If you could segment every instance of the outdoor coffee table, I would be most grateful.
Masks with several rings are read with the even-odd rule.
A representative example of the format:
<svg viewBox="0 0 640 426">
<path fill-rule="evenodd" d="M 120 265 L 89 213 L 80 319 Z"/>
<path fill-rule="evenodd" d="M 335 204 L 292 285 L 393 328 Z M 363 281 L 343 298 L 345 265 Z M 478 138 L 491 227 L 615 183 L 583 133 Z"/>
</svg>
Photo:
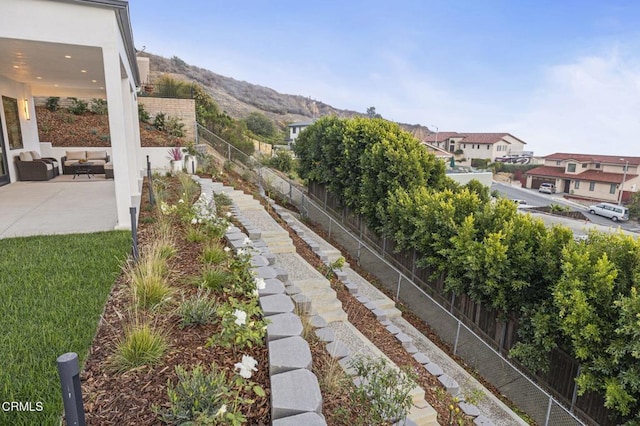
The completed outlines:
<svg viewBox="0 0 640 426">
<path fill-rule="evenodd" d="M 91 176 L 91 167 L 93 163 L 91 162 L 78 162 L 73 164 L 74 170 L 74 175 L 73 179 L 75 179 L 78 175 L 83 174 L 87 175 L 90 180 Z"/>
</svg>

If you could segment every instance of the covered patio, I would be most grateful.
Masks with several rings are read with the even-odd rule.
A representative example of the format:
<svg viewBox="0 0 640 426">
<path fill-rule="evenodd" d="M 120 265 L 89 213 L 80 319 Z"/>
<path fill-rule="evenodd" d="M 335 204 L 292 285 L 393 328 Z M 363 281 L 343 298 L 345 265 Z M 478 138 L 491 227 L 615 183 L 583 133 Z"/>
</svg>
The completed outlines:
<svg viewBox="0 0 640 426">
<path fill-rule="evenodd" d="M 98 180 L 68 181 L 61 177 L 45 182 L 18 182 L 0 187 L 0 239 L 5 238 L 53 234 L 85 233 L 114 230 L 117 223 L 115 189 L 114 180 Z"/>
<path fill-rule="evenodd" d="M 109 217 L 110 229 L 131 229 L 129 207 L 139 207 L 144 162 L 141 155 L 137 105 L 138 71 L 129 16 L 128 2 L 120 0 L 76 0 L 72 2 L 61 0 L 0 0 L 0 94 L 2 98 L 0 109 L 0 186 L 0 208 L 0 237 L 27 227 L 25 221 L 44 219 L 46 211 L 57 211 L 58 216 L 50 216 L 46 224 L 56 223 L 62 228 L 72 225 L 80 227 L 83 220 L 86 224 Z M 106 99 L 108 107 L 110 153 L 115 179 L 109 182 L 53 183 L 41 187 L 37 182 L 19 182 L 14 159 L 21 154 L 34 151 L 46 158 L 48 141 L 39 141 L 37 120 L 35 120 L 34 96 L 76 97 L 82 99 Z M 105 211 L 88 213 L 89 206 L 101 206 Z M 73 214 L 84 214 L 82 221 L 74 225 Z M 36 223 L 32 225 L 36 231 L 46 223 Z M 70 197 L 65 203 L 58 203 L 57 198 Z M 62 217 L 62 211 L 68 208 L 68 217 Z M 97 195 L 109 197 L 105 200 L 96 200 Z M 65 185 L 73 185 L 73 190 L 65 191 Z M 24 218 L 18 220 L 16 216 L 21 210 Z M 79 189 L 91 184 L 92 190 Z"/>
</svg>

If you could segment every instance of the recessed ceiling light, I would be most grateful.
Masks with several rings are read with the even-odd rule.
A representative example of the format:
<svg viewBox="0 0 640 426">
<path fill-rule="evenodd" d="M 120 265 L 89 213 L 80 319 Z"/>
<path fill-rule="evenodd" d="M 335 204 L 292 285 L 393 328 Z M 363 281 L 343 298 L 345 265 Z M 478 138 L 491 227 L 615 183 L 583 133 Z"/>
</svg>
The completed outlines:
<svg viewBox="0 0 640 426">
<path fill-rule="evenodd" d="M 96 80 L 90 80 L 94 83 L 95 83 L 98 81 Z"/>
<path fill-rule="evenodd" d="M 39 80 L 40 80 L 43 78 L 40 76 L 35 77 Z"/>
<path fill-rule="evenodd" d="M 65 55 L 64 57 L 68 59 L 72 58 L 71 57 L 71 55 Z"/>
<path fill-rule="evenodd" d="M 59 87 L 58 84 L 54 84 L 54 87 Z"/>
<path fill-rule="evenodd" d="M 20 68 L 18 65 L 13 65 L 13 68 L 17 69 Z"/>
<path fill-rule="evenodd" d="M 104 87 L 100 87 L 101 90 L 104 90 Z"/>
<path fill-rule="evenodd" d="M 82 68 L 81 73 L 86 73 L 87 71 L 83 69 Z"/>
</svg>

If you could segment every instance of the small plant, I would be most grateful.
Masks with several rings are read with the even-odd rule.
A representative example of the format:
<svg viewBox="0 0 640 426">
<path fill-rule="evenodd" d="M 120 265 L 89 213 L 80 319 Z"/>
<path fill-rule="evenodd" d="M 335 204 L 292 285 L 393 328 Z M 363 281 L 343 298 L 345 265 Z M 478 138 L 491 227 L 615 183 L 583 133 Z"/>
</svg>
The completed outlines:
<svg viewBox="0 0 640 426">
<path fill-rule="evenodd" d="M 246 418 L 240 410 L 255 403 L 255 399 L 247 398 L 251 394 L 263 398 L 266 394 L 260 386 L 237 374 L 231 380 L 227 379 L 225 372 L 214 363 L 207 374 L 200 364 L 189 372 L 179 365 L 175 369 L 178 381 L 175 386 L 168 383 L 167 389 L 170 407 L 164 410 L 154 407 L 154 411 L 160 415 L 162 421 L 172 424 L 214 425 L 223 424 L 238 426 L 246 423 Z M 236 363 L 236 367 L 255 362 L 254 358 L 244 355 L 242 363 Z"/>
<path fill-rule="evenodd" d="M 165 126 L 166 118 L 166 114 L 161 112 L 160 112 L 156 114 L 156 115 L 153 122 L 153 126 L 158 130 L 161 131 L 165 131 L 166 129 L 166 124 Z"/>
<path fill-rule="evenodd" d="M 73 97 L 71 97 L 67 99 L 71 99 L 71 104 L 68 108 L 69 112 L 75 115 L 81 115 L 88 111 L 88 104 L 86 101 Z"/>
<path fill-rule="evenodd" d="M 168 150 L 168 158 L 172 161 L 181 161 L 183 158 L 183 153 L 180 147 L 173 147 Z"/>
<path fill-rule="evenodd" d="M 334 276 L 335 272 L 337 271 L 341 271 L 345 264 L 345 259 L 342 255 L 333 262 L 326 266 L 325 278 L 329 279 Z"/>
<path fill-rule="evenodd" d="M 175 249 L 165 241 L 161 240 L 156 240 L 149 248 L 142 252 L 140 259 L 137 263 L 131 263 L 126 271 L 126 275 L 130 283 L 130 290 L 133 301 L 136 306 L 143 309 L 149 309 L 154 308 L 169 300 L 174 291 L 167 281 L 168 268 L 167 259 L 171 256 Z"/>
<path fill-rule="evenodd" d="M 572 210 L 570 206 L 565 206 L 557 204 L 550 204 L 549 208 L 551 213 L 556 213 L 567 212 Z"/>
<path fill-rule="evenodd" d="M 214 268 L 205 268 L 202 275 L 201 281 L 201 285 L 206 287 L 215 291 L 221 291 L 230 284 L 232 278 L 231 274 L 227 272 L 220 269 Z"/>
<path fill-rule="evenodd" d="M 349 364 L 360 378 L 360 384 L 351 392 L 351 398 L 354 405 L 363 407 L 367 410 L 363 413 L 363 418 L 359 419 L 363 425 L 384 424 L 388 422 L 394 422 L 405 419 L 413 404 L 410 392 L 416 385 L 415 379 L 416 375 L 409 368 L 398 371 L 390 367 L 383 358 L 375 359 L 364 357 L 354 357 Z"/>
<path fill-rule="evenodd" d="M 97 129 L 93 128 L 89 130 L 89 133 L 93 135 L 97 135 L 98 131 Z"/>
<path fill-rule="evenodd" d="M 219 345 L 226 348 L 233 348 L 234 351 L 262 343 L 266 334 L 266 328 L 267 322 L 262 316 L 262 310 L 258 304 L 257 299 L 252 299 L 248 302 L 242 302 L 230 296 L 226 303 L 219 308 L 217 314 L 220 319 L 222 325 L 222 329 L 220 333 L 210 337 L 207 341 L 207 346 Z"/>
<path fill-rule="evenodd" d="M 177 314 L 181 317 L 180 327 L 183 328 L 189 325 L 196 325 L 209 324 L 214 322 L 216 317 L 217 304 L 210 291 L 202 288 L 200 288 L 195 296 L 182 301 L 177 310 Z"/>
<path fill-rule="evenodd" d="M 150 115 L 149 114 L 145 109 L 143 104 L 139 102 L 138 105 L 138 111 L 139 121 L 143 123 L 148 123 L 150 119 Z M 147 131 L 152 129 L 147 127 Z"/>
<path fill-rule="evenodd" d="M 103 99 L 93 98 L 91 101 L 90 107 L 90 111 L 95 114 L 100 115 L 107 115 L 108 111 L 108 109 L 107 100 Z"/>
<path fill-rule="evenodd" d="M 165 131 L 170 135 L 174 137 L 182 137 L 186 134 L 184 130 L 185 124 L 177 117 L 171 116 L 166 119 L 165 124 Z"/>
<path fill-rule="evenodd" d="M 195 243 L 201 242 L 205 240 L 206 238 L 206 234 L 202 227 L 194 226 L 189 226 L 187 229 L 186 233 L 186 237 L 187 241 Z"/>
<path fill-rule="evenodd" d="M 58 110 L 59 106 L 60 97 L 48 97 L 46 101 L 45 106 L 48 110 L 54 112 Z"/>
<path fill-rule="evenodd" d="M 117 343 L 116 350 L 109 359 L 108 363 L 112 370 L 119 372 L 123 372 L 144 365 L 154 365 L 159 363 L 164 355 L 168 347 L 165 337 L 147 323 L 136 323 L 125 331 L 124 337 Z"/>
<path fill-rule="evenodd" d="M 187 174 L 178 174 L 178 178 L 180 185 L 181 189 L 182 199 L 191 205 L 197 193 L 200 192 L 200 188 L 198 184 Z"/>
<path fill-rule="evenodd" d="M 218 265 L 222 264 L 227 258 L 227 254 L 221 246 L 217 244 L 213 243 L 204 247 L 201 257 L 202 262 L 207 264 Z"/>
</svg>

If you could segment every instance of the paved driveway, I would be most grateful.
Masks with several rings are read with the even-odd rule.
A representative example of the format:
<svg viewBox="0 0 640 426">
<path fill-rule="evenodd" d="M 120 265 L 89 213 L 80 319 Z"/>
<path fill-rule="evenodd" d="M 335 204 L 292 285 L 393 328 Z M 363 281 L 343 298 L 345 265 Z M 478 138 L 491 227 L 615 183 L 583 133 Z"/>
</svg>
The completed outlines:
<svg viewBox="0 0 640 426">
<path fill-rule="evenodd" d="M 97 179 L 82 181 L 64 181 L 56 179 L 45 182 L 17 182 L 0 187 L 0 238 L 49 234 L 87 233 L 101 231 L 113 230 L 117 223 L 114 181 Z"/>
</svg>

